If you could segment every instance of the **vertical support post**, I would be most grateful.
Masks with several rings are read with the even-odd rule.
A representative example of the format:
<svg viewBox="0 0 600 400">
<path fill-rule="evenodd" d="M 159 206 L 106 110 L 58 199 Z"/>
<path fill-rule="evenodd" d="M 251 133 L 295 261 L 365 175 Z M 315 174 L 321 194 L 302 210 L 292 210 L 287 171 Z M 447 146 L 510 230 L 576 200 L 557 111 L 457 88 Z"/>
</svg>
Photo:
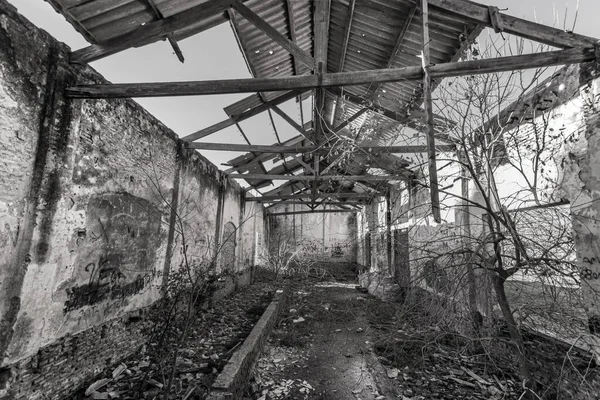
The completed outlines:
<svg viewBox="0 0 600 400">
<path fill-rule="evenodd" d="M 435 222 L 441 222 L 439 195 L 435 148 L 434 130 L 434 120 L 432 100 L 432 81 L 430 71 L 430 46 L 429 25 L 428 0 L 421 0 L 423 41 L 423 51 L 422 58 L 424 74 L 423 83 L 424 106 L 426 115 L 426 131 L 428 155 L 428 163 L 430 186 L 430 191 L 433 217 Z"/>
<path fill-rule="evenodd" d="M 470 218 L 470 208 L 468 200 L 470 196 L 469 189 L 469 172 L 466 166 L 466 155 L 463 150 L 459 150 L 457 155 L 461 165 L 461 196 L 463 199 L 460 209 L 461 219 L 456 218 L 461 228 L 463 239 L 463 246 L 467 249 L 471 249 L 472 243 L 472 236 Z M 474 268 L 472 263 L 466 263 L 467 272 L 468 296 L 469 308 L 474 329 L 478 331 L 483 321 L 482 315 L 479 311 L 477 304 L 477 283 Z"/>
<path fill-rule="evenodd" d="M 391 189 L 388 189 L 386 193 L 386 236 L 387 234 L 386 246 L 388 266 L 388 271 L 395 280 L 397 274 L 395 270 L 394 260 L 393 255 L 393 242 L 391 224 L 392 226 L 392 202 Z"/>
<path fill-rule="evenodd" d="M 220 253 L 219 248 L 221 240 L 221 229 L 223 222 L 223 214 L 225 191 L 225 186 L 224 179 L 222 174 L 220 174 L 218 180 L 219 178 L 218 190 L 217 197 L 218 195 L 217 211 L 215 227 L 215 231 L 214 248 L 213 254 L 214 268 L 215 272 L 220 271 L 218 270 L 220 261 Z"/>
</svg>

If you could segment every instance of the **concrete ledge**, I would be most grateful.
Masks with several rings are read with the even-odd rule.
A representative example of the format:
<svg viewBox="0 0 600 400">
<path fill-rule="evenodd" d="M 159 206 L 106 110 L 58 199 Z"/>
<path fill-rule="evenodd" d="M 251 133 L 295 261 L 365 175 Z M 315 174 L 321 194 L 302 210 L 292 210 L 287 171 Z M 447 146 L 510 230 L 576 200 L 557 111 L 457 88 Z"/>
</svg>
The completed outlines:
<svg viewBox="0 0 600 400">
<path fill-rule="evenodd" d="M 243 390 L 257 359 L 261 352 L 268 337 L 276 323 L 279 316 L 286 304 L 288 295 L 287 289 L 277 291 L 272 301 L 242 345 L 232 356 L 212 385 L 208 400 L 237 399 L 242 398 Z"/>
</svg>

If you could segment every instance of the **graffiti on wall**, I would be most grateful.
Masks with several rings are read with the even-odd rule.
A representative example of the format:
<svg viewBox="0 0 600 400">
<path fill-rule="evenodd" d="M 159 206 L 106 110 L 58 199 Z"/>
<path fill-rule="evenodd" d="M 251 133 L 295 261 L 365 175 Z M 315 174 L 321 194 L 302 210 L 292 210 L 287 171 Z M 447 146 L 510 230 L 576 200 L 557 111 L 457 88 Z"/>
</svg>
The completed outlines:
<svg viewBox="0 0 600 400">
<path fill-rule="evenodd" d="M 156 252 L 161 243 L 161 212 L 156 206 L 146 200 L 124 193 L 110 193 L 95 196 L 90 199 L 87 208 L 86 226 L 76 232 L 77 256 L 75 264 L 74 277 L 77 285 L 66 289 L 67 301 L 63 304 L 65 313 L 108 300 L 122 300 L 143 292 L 151 286 L 157 276 L 155 269 Z"/>
<path fill-rule="evenodd" d="M 14 230 L 8 222 L 5 222 L 3 228 L 1 219 L 0 221 L 0 248 L 5 249 L 12 247 L 16 247 L 17 243 L 17 240 L 19 232 L 19 225 Z"/>
</svg>

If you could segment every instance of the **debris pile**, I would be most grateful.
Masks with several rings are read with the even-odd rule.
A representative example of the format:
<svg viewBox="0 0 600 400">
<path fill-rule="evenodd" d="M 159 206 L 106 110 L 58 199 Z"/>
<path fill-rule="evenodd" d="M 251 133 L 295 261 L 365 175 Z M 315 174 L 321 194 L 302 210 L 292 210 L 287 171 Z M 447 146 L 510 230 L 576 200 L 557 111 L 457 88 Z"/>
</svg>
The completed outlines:
<svg viewBox="0 0 600 400">
<path fill-rule="evenodd" d="M 246 338 L 268 305 L 274 292 L 274 286 L 263 283 L 252 285 L 238 291 L 216 303 L 213 308 L 199 311 L 194 321 L 188 338 L 177 352 L 171 392 L 169 399 L 196 400 L 205 398 L 214 380 L 235 350 Z M 169 380 L 169 373 L 160 367 L 152 358 L 154 343 L 147 343 L 140 351 L 117 366 L 104 371 L 86 388 L 75 394 L 72 399 L 162 399 L 165 387 Z"/>
</svg>

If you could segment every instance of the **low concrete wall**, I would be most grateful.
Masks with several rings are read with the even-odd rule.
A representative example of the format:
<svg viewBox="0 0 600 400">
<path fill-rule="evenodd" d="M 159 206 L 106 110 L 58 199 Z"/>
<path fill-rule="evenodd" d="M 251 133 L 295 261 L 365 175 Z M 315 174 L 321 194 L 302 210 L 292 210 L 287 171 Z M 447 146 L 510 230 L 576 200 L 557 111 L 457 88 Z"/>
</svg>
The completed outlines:
<svg viewBox="0 0 600 400">
<path fill-rule="evenodd" d="M 235 399 L 241 399 L 244 388 L 256 361 L 261 352 L 268 337 L 271 332 L 288 300 L 288 293 L 286 289 L 277 291 L 271 303 L 266 310 L 242 345 L 233 355 L 223 370 L 219 375 L 213 384 L 208 400 Z"/>
</svg>

